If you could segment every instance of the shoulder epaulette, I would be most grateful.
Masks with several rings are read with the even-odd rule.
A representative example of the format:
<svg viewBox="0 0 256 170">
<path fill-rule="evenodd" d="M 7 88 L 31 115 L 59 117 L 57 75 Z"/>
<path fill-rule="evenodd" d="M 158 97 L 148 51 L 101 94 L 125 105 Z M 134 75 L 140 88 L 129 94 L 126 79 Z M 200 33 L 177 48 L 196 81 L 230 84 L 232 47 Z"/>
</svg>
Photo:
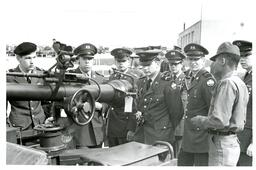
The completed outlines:
<svg viewBox="0 0 256 170">
<path fill-rule="evenodd" d="M 206 79 L 211 78 L 213 78 L 213 75 L 207 71 L 205 70 L 203 74 L 202 74 Z"/>
<path fill-rule="evenodd" d="M 95 70 L 95 74 L 99 75 L 100 76 L 104 77 L 104 75 L 96 71 Z"/>
<path fill-rule="evenodd" d="M 161 75 L 161 79 L 164 80 L 168 81 L 171 80 L 171 73 L 168 71 L 164 71 L 166 72 L 162 72 Z"/>
</svg>

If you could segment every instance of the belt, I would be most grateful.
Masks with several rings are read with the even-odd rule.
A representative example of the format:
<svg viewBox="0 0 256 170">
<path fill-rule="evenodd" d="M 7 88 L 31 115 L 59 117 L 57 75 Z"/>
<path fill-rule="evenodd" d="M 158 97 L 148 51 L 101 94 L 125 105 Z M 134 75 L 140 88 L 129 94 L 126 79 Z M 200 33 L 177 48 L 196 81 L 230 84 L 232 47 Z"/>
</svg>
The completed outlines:
<svg viewBox="0 0 256 170">
<path fill-rule="evenodd" d="M 211 134 L 215 135 L 226 136 L 236 134 L 235 132 L 231 131 L 227 131 L 225 132 L 213 130 L 208 130 L 208 133 Z"/>
</svg>

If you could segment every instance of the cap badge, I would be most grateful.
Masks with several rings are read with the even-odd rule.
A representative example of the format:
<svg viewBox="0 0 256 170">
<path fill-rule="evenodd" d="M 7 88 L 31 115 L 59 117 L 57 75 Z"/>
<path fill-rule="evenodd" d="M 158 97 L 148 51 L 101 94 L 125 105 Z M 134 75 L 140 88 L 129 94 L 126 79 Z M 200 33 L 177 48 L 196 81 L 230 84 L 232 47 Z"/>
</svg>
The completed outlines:
<svg viewBox="0 0 256 170">
<path fill-rule="evenodd" d="M 171 52 L 171 55 L 175 55 L 175 52 Z"/>
<path fill-rule="evenodd" d="M 85 46 L 86 49 L 90 49 L 90 46 L 88 45 Z"/>
<path fill-rule="evenodd" d="M 190 48 L 191 50 L 195 50 L 197 48 L 195 46 L 191 46 Z"/>
</svg>

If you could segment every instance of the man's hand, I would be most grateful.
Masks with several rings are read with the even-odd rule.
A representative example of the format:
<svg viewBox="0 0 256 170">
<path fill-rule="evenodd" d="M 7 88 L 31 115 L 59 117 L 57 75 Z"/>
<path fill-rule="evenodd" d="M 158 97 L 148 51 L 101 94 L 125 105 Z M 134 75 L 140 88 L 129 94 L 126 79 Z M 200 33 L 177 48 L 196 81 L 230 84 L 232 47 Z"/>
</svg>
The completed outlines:
<svg viewBox="0 0 256 170">
<path fill-rule="evenodd" d="M 87 112 L 91 112 L 92 109 L 90 103 L 86 102 L 83 104 L 83 111 L 87 113 Z"/>
<path fill-rule="evenodd" d="M 191 117 L 191 122 L 194 126 L 202 128 L 204 128 L 204 122 L 207 118 L 207 117 L 199 115 L 196 116 L 192 118 Z"/>
<path fill-rule="evenodd" d="M 134 139 L 134 135 L 135 133 L 131 131 L 128 131 L 127 134 L 127 141 L 132 141 Z"/>
<path fill-rule="evenodd" d="M 95 109 L 97 110 L 101 110 L 103 106 L 101 103 L 97 102 L 95 102 Z"/>
<path fill-rule="evenodd" d="M 252 157 L 252 151 L 253 147 L 252 146 L 252 142 L 248 147 L 246 153 L 248 156 Z"/>
<path fill-rule="evenodd" d="M 49 117 L 45 120 L 44 124 L 53 124 L 54 118 L 53 117 Z"/>
</svg>

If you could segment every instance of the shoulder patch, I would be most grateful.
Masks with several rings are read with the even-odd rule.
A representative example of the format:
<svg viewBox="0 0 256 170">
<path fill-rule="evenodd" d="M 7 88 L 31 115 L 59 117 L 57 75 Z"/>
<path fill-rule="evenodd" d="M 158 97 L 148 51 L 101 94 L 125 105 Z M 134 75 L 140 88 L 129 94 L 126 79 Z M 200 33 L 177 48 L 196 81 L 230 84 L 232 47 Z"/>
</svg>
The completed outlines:
<svg viewBox="0 0 256 170">
<path fill-rule="evenodd" d="M 211 78 L 209 79 L 208 79 L 206 83 L 207 85 L 207 86 L 211 87 L 215 85 L 215 80 Z"/>
</svg>

